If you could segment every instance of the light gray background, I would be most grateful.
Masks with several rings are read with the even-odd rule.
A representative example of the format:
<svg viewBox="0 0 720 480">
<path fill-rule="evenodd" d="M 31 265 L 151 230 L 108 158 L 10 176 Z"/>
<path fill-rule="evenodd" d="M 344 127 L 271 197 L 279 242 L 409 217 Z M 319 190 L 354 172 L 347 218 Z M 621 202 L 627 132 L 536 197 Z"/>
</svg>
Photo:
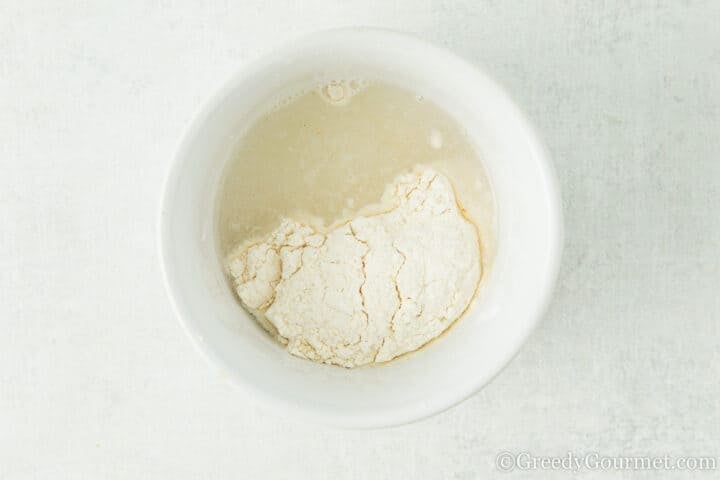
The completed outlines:
<svg viewBox="0 0 720 480">
<path fill-rule="evenodd" d="M 190 478 L 433 479 L 518 478 L 495 471 L 494 458 L 503 449 L 549 456 L 596 451 L 602 454 L 720 455 L 720 1 L 698 1 L 365 1 L 121 2 L 0 0 L 0 479 L 67 478 Z M 557 293 L 546 319 L 511 365 L 484 390 L 451 411 L 413 425 L 381 431 L 342 431 L 280 418 L 220 379 L 196 352 L 174 318 L 160 278 L 156 246 L 156 226 L 160 187 L 182 133 L 209 94 L 247 61 L 300 34 L 323 28 L 359 24 L 383 26 L 419 34 L 482 64 L 509 89 L 543 133 L 554 158 L 564 194 L 567 244 Z M 580 478 L 657 478 L 657 474 L 589 473 Z M 533 472 L 533 478 L 573 478 L 569 472 Z M 716 473 L 666 475 L 679 478 L 712 478 Z"/>
</svg>

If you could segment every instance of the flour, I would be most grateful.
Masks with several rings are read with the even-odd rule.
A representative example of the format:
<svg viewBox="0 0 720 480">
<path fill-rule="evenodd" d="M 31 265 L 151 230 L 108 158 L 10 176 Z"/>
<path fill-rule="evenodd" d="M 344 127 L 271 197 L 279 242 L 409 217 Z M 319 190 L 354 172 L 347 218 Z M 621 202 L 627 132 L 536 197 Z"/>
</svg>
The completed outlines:
<svg viewBox="0 0 720 480">
<path fill-rule="evenodd" d="M 228 266 L 242 304 L 294 355 L 316 361 L 350 367 L 387 361 L 419 348 L 442 333 L 467 309 L 477 290 L 481 275 L 480 241 L 476 227 L 464 217 L 448 178 L 429 168 L 418 167 L 412 172 L 398 177 L 385 189 L 380 208 L 324 231 L 287 219 L 268 237 L 258 242 L 239 246 L 229 257 Z"/>
</svg>

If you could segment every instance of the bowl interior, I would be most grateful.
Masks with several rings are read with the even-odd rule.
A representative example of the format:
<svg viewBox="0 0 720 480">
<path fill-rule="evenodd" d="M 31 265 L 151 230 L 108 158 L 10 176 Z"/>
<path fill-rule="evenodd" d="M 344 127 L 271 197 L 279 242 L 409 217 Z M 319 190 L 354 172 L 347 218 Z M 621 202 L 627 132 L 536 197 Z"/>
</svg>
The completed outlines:
<svg viewBox="0 0 720 480">
<path fill-rule="evenodd" d="M 481 72 L 456 56 L 411 37 L 377 30 L 346 30 L 318 33 L 252 65 L 225 86 L 198 117 L 185 138 L 167 182 L 161 217 L 161 250 L 168 289 L 180 319 L 203 352 L 231 378 L 260 401 L 317 417 L 332 424 L 359 427 L 385 426 L 414 420 L 447 408 L 479 389 L 509 361 L 536 323 L 548 302 L 559 262 L 561 235 L 558 191 L 546 156 L 532 129 L 505 93 Z M 433 100 L 464 126 L 478 148 L 495 193 L 497 208 L 497 249 L 493 267 L 486 276 L 474 308 L 439 339 L 417 352 L 384 365 L 350 370 L 317 364 L 290 356 L 272 340 L 238 304 L 224 276 L 215 247 L 215 198 L 221 174 L 236 140 L 261 112 L 268 101 L 297 86 L 321 77 L 348 75 L 359 72 L 404 86 Z"/>
</svg>

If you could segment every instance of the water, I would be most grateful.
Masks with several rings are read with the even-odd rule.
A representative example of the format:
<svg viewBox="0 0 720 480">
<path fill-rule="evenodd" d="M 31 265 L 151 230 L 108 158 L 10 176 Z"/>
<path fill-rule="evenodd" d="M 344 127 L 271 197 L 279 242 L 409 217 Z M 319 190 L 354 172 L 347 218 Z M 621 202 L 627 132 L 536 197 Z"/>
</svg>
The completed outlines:
<svg viewBox="0 0 720 480">
<path fill-rule="evenodd" d="M 267 234 L 275 228 L 284 216 L 322 226 L 353 216 L 361 207 L 379 202 L 385 187 L 394 177 L 418 164 L 428 165 L 449 177 L 467 215 L 479 228 L 486 268 L 492 261 L 495 237 L 495 207 L 491 188 L 478 153 L 460 125 L 429 99 L 402 88 L 385 83 L 352 80 L 326 82 L 314 88 L 288 96 L 268 109 L 238 142 L 224 174 L 218 200 L 218 229 L 222 255 L 240 243 Z"/>
</svg>

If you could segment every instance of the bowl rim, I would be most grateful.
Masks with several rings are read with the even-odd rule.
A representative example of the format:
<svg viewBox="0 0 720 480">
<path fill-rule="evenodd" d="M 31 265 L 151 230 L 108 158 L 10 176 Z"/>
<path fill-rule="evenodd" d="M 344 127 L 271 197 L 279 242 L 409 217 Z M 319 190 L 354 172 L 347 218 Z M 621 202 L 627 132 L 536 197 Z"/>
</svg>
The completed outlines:
<svg viewBox="0 0 720 480">
<path fill-rule="evenodd" d="M 294 41 L 286 43 L 242 66 L 214 92 L 193 117 L 185 131 L 164 178 L 157 225 L 157 244 L 163 281 L 175 315 L 196 348 L 224 379 L 278 413 L 293 413 L 298 416 L 331 426 L 353 428 L 378 428 L 396 426 L 420 420 L 442 412 L 462 402 L 480 390 L 505 369 L 537 326 L 549 307 L 560 269 L 564 238 L 561 194 L 555 170 L 547 150 L 535 128 L 506 89 L 485 73 L 485 69 L 475 61 L 471 62 L 451 51 L 411 34 L 374 27 L 348 27 L 322 30 L 301 36 Z M 185 314 L 184 301 L 178 293 L 178 286 L 171 272 L 172 266 L 166 246 L 170 239 L 168 214 L 178 178 L 182 175 L 180 159 L 211 114 L 245 77 L 261 72 L 273 61 L 281 58 L 286 52 L 297 50 L 300 46 L 337 37 L 363 36 L 379 42 L 403 42 L 414 47 L 432 51 L 460 63 L 480 77 L 505 99 L 508 109 L 525 133 L 528 149 L 537 163 L 547 193 L 549 248 L 546 280 L 542 287 L 539 306 L 523 331 L 516 337 L 516 341 L 506 349 L 494 372 L 477 378 L 467 389 L 455 391 L 447 401 L 357 415 L 323 411 L 300 406 L 289 399 L 270 394 L 239 374 L 206 343 L 192 321 Z"/>
</svg>

